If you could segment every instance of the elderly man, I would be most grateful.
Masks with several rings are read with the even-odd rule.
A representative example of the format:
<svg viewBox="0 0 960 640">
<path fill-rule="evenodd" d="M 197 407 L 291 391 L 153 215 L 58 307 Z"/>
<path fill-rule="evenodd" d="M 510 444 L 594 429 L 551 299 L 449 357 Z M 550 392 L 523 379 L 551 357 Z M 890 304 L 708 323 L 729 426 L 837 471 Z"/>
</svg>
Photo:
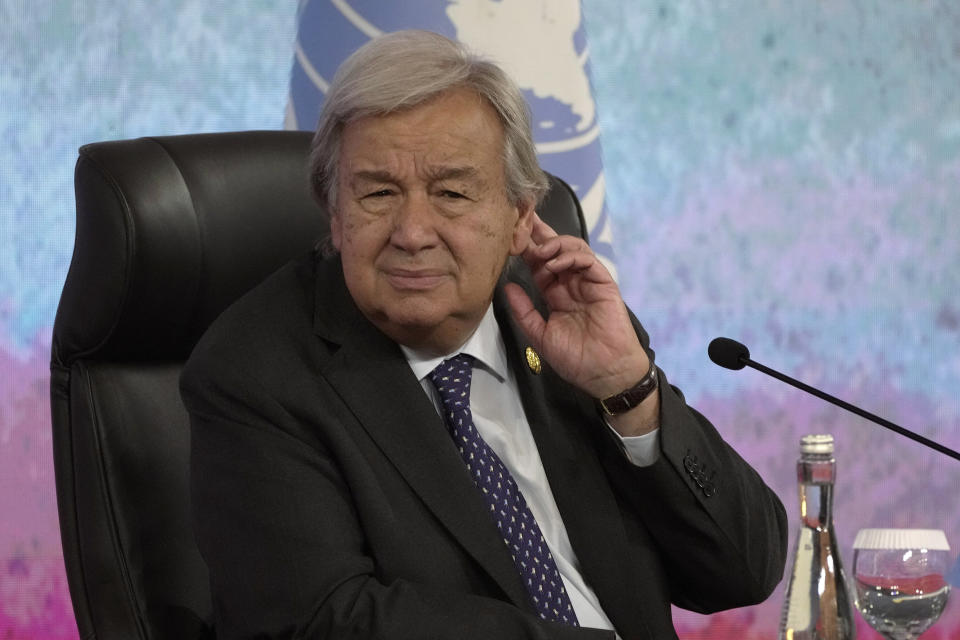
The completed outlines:
<svg viewBox="0 0 960 640">
<path fill-rule="evenodd" d="M 655 367 L 646 334 L 626 309 L 614 281 L 583 240 L 556 234 L 535 212 L 548 183 L 535 158 L 526 106 L 518 89 L 500 69 L 434 33 L 401 31 L 372 41 L 343 64 L 329 91 L 313 146 L 310 175 L 316 196 L 331 214 L 327 246 L 286 266 L 228 310 L 206 334 L 188 364 L 181 384 L 193 425 L 192 485 L 197 536 L 210 571 L 218 638 L 304 638 L 663 638 L 674 637 L 670 604 L 705 612 L 762 601 L 779 582 L 785 561 L 785 515 L 778 499 Z"/>
</svg>

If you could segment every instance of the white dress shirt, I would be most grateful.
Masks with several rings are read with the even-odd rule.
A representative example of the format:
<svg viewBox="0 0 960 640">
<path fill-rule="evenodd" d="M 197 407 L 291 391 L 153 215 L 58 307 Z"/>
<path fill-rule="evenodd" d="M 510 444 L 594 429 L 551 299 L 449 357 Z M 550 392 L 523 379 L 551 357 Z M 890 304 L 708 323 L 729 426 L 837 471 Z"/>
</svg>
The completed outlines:
<svg viewBox="0 0 960 640">
<path fill-rule="evenodd" d="M 602 609 L 595 593 L 582 576 L 578 559 L 573 549 L 547 479 L 540 457 L 522 406 L 515 377 L 507 362 L 506 350 L 491 305 L 475 332 L 458 350 L 441 357 L 425 356 L 401 345 L 406 359 L 440 415 L 442 415 L 442 403 L 429 377 L 430 372 L 444 359 L 458 353 L 467 353 L 476 359 L 472 379 L 470 404 L 475 426 L 485 441 L 496 453 L 512 474 L 539 526 L 554 558 L 581 626 L 613 630 L 612 624 Z M 642 466 L 651 464 L 659 458 L 658 430 L 642 436 L 621 438 L 625 454 L 635 465 Z"/>
</svg>

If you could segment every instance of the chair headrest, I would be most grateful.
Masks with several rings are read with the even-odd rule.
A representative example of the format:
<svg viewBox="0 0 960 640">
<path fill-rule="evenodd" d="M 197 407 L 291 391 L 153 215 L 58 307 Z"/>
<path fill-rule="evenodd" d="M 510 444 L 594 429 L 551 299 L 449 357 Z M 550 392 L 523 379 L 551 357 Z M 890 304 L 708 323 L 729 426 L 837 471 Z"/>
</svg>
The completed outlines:
<svg viewBox="0 0 960 640">
<path fill-rule="evenodd" d="M 290 258 L 309 249 L 326 228 L 323 212 L 309 195 L 306 162 L 311 136 L 310 132 L 252 131 L 149 138 L 89 144 L 80 149 L 75 175 L 77 222 L 74 253 L 59 305 L 53 336 L 53 363 L 67 365 L 77 357 L 183 360 L 207 326 L 226 306 Z"/>
</svg>

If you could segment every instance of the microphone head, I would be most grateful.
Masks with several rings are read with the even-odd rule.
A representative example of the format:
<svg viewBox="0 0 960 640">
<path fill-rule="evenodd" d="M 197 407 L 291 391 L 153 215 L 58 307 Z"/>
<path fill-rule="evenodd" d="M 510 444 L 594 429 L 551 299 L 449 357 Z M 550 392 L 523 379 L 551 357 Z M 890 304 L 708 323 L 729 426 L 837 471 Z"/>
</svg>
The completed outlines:
<svg viewBox="0 0 960 640">
<path fill-rule="evenodd" d="M 738 370 L 745 367 L 750 356 L 748 348 L 741 343 L 726 337 L 717 337 L 711 341 L 708 347 L 708 354 L 711 360 L 716 364 L 722 367 L 734 370 Z"/>
</svg>

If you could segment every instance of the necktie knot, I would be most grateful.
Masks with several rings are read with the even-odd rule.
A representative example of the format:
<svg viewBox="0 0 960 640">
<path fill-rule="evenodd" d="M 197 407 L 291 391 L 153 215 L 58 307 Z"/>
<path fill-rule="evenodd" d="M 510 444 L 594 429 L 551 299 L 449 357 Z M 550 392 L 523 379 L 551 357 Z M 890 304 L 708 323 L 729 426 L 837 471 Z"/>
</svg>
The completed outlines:
<svg viewBox="0 0 960 640">
<path fill-rule="evenodd" d="M 436 389 L 447 412 L 453 412 L 469 410 L 470 402 L 470 390 L 472 378 L 472 369 L 474 357 L 462 353 L 441 362 L 430 374 L 430 378 Z"/>
</svg>

